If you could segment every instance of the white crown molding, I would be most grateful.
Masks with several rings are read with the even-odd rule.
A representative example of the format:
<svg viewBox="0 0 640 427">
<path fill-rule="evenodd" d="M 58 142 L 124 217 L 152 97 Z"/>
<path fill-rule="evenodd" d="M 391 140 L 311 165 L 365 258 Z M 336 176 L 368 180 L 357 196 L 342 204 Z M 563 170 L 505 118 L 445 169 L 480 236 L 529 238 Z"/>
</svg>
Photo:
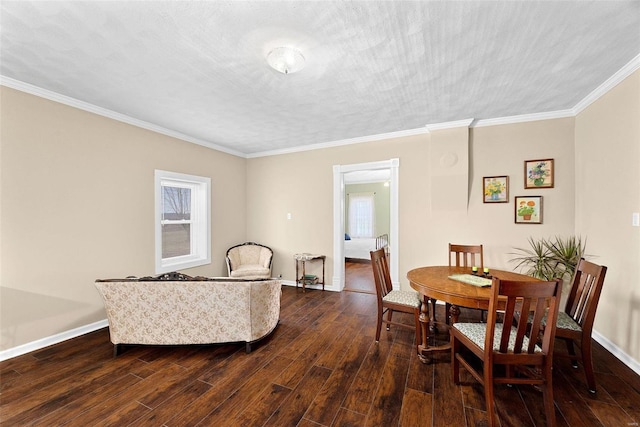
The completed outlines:
<svg viewBox="0 0 640 427">
<path fill-rule="evenodd" d="M 534 121 L 556 119 L 560 118 L 573 117 L 575 116 L 573 110 L 560 110 L 556 111 L 521 115 L 487 119 L 478 119 L 471 127 L 480 127 L 501 125 L 527 122 Z"/>
<path fill-rule="evenodd" d="M 246 154 L 202 140 L 141 120 L 110 110 L 70 97 L 1 75 L 0 76 L 0 85 L 1 85 L 40 97 L 102 116 L 161 134 L 168 136 L 240 157 L 246 157 Z"/>
<path fill-rule="evenodd" d="M 425 128 L 418 128 L 407 130 L 387 133 L 353 138 L 333 141 L 324 143 L 320 143 L 285 149 L 267 151 L 249 154 L 245 157 L 252 158 L 263 157 L 301 152 L 334 147 L 376 141 L 425 134 L 429 132 L 429 130 Z"/>
<path fill-rule="evenodd" d="M 86 325 L 67 331 L 63 332 L 18 346 L 0 352 L 0 361 L 2 361 L 50 346 L 97 330 L 108 326 L 108 319 L 103 320 Z"/>
<path fill-rule="evenodd" d="M 578 114 L 625 79 L 638 69 L 640 69 L 640 54 L 639 54 L 612 76 L 594 90 L 581 101 L 572 108 L 574 115 Z"/>
<path fill-rule="evenodd" d="M 424 126 L 430 132 L 441 130 L 451 129 L 455 128 L 464 127 L 470 127 L 474 120 L 473 117 L 469 119 L 465 119 L 456 121 L 445 122 L 434 124 L 430 124 Z"/>
</svg>

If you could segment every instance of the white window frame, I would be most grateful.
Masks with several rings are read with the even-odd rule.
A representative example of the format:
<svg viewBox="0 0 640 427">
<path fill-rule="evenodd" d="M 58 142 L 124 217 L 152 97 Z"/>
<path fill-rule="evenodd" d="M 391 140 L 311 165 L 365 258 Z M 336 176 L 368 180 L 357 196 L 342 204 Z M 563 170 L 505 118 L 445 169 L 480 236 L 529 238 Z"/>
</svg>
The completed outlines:
<svg viewBox="0 0 640 427">
<path fill-rule="evenodd" d="M 211 203 L 210 196 L 211 178 L 203 177 L 155 169 L 155 273 L 160 274 L 203 265 L 211 263 Z M 191 192 L 191 221 L 178 221 L 163 220 L 162 216 L 164 211 L 163 207 L 162 186 L 189 188 Z M 191 247 L 190 254 L 186 255 L 168 258 L 162 258 L 162 225 L 169 223 L 184 223 L 189 222 L 191 234 L 190 239 Z"/>
</svg>

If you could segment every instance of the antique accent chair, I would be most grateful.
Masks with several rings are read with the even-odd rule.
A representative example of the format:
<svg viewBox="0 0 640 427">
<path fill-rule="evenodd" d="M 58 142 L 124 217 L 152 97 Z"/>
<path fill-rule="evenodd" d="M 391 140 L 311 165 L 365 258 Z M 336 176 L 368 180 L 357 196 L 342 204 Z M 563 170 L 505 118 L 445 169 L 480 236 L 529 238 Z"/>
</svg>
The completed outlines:
<svg viewBox="0 0 640 427">
<path fill-rule="evenodd" d="M 226 258 L 229 277 L 247 279 L 262 279 L 271 277 L 271 271 L 273 252 L 269 247 L 253 242 L 246 242 L 232 247 L 227 251 Z"/>
<path fill-rule="evenodd" d="M 386 329 L 390 331 L 390 325 L 398 326 L 415 330 L 415 347 L 417 353 L 420 342 L 420 325 L 419 320 L 421 303 L 418 293 L 414 291 L 393 290 L 392 285 L 385 248 L 381 248 L 374 251 L 370 251 L 371 262 L 376 289 L 377 303 L 377 317 L 376 344 L 380 339 L 382 323 L 386 323 Z M 414 318 L 414 325 L 391 320 L 394 311 L 402 312 L 412 314 Z"/>
<path fill-rule="evenodd" d="M 574 369 L 578 367 L 577 360 L 581 358 L 584 369 L 590 393 L 596 393 L 596 383 L 593 369 L 592 352 L 592 340 L 591 335 L 597 307 L 606 274 L 607 267 L 598 265 L 581 258 L 579 262 L 573 277 L 571 289 L 566 303 L 565 310 L 559 313 L 556 325 L 556 337 L 565 341 L 567 348 L 567 354 L 556 352 L 556 356 L 567 357 L 571 358 Z M 578 356 L 574 349 L 574 342 L 579 344 L 581 352 Z"/>
<path fill-rule="evenodd" d="M 539 386 L 543 393 L 544 407 L 548 426 L 555 426 L 555 416 L 552 381 L 553 347 L 562 283 L 560 279 L 548 282 L 532 281 L 509 281 L 493 278 L 487 323 L 454 323 L 451 330 L 452 368 L 455 385 L 460 383 L 460 364 L 468 371 L 484 386 L 489 426 L 499 425 L 494 408 L 494 383 L 511 384 L 533 384 Z M 475 370 L 476 365 L 472 359 L 482 360 L 482 369 Z M 542 323 L 545 313 L 551 326 L 543 327 Z M 463 347 L 471 351 L 463 353 Z M 530 316 L 520 315 L 529 312 Z M 498 316 L 503 320 L 498 322 Z"/>
<path fill-rule="evenodd" d="M 482 272 L 484 267 L 483 258 L 483 245 L 471 245 L 453 244 L 449 243 L 449 251 L 448 258 L 449 266 L 464 267 L 470 268 L 475 266 L 478 267 L 480 272 Z M 451 305 L 447 302 L 445 305 L 445 319 L 447 324 L 449 324 L 450 313 L 449 313 Z M 479 310 L 481 322 L 484 318 L 484 310 Z M 435 300 L 432 300 L 432 307 L 435 315 Z"/>
</svg>

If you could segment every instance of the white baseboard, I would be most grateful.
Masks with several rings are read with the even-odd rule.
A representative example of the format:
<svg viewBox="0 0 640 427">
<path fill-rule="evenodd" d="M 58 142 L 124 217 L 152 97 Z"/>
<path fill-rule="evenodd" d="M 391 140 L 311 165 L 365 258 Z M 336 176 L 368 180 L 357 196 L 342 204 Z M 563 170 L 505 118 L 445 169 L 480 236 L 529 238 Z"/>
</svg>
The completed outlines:
<svg viewBox="0 0 640 427">
<path fill-rule="evenodd" d="M 108 326 L 108 320 L 106 319 L 63 332 L 18 346 L 0 352 L 0 361 L 2 361 L 44 348 L 51 345 L 56 344 L 61 342 Z"/>
<path fill-rule="evenodd" d="M 592 330 L 592 338 L 600 344 L 617 358 L 623 362 L 627 366 L 639 375 L 640 375 L 640 363 L 634 359 L 629 355 L 623 351 L 612 342 L 608 339 L 594 330 Z"/>
</svg>

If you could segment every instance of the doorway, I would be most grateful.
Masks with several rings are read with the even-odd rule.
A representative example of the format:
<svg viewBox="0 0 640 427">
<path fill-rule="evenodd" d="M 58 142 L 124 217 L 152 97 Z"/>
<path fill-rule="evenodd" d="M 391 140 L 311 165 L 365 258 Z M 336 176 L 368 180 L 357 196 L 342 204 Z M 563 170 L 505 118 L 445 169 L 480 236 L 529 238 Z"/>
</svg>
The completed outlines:
<svg viewBox="0 0 640 427">
<path fill-rule="evenodd" d="M 384 161 L 345 165 L 335 165 L 333 169 L 334 181 L 334 249 L 333 253 L 334 257 L 332 285 L 335 290 L 343 291 L 345 283 L 344 241 L 345 235 L 345 174 L 358 171 L 370 171 L 389 170 L 389 197 L 390 201 L 389 224 L 389 237 L 390 271 L 393 287 L 399 289 L 398 270 L 399 249 L 398 244 L 398 190 L 399 158 Z"/>
</svg>

